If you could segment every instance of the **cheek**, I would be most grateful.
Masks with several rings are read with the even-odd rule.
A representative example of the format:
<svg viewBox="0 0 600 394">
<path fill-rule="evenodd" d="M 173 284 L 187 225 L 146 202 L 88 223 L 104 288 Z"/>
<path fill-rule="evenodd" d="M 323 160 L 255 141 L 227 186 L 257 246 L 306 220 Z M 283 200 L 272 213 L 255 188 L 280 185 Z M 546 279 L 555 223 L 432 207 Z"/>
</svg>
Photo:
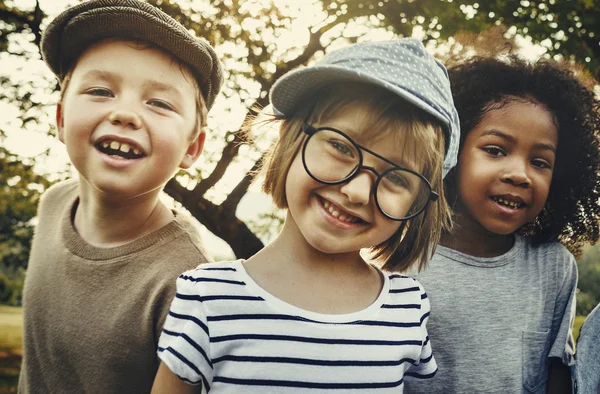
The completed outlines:
<svg viewBox="0 0 600 394">
<path fill-rule="evenodd" d="M 386 240 L 390 238 L 392 236 L 398 231 L 400 227 L 402 222 L 398 221 L 393 221 L 386 218 L 386 222 L 388 223 L 386 227 L 387 227 L 388 236 L 387 236 Z"/>
<path fill-rule="evenodd" d="M 373 240 L 373 244 L 377 245 L 387 241 L 395 235 L 398 231 L 400 227 L 402 222 L 389 220 L 381 215 L 378 218 L 378 227 L 380 230 L 379 236 Z"/>
<path fill-rule="evenodd" d="M 552 176 L 550 175 L 551 176 L 546 176 L 540 177 L 540 178 L 537 182 L 536 193 L 538 201 L 543 207 L 544 204 L 547 199 L 551 185 L 552 180 Z"/>
<path fill-rule="evenodd" d="M 290 165 L 287 175 L 286 180 L 286 188 L 288 183 L 292 185 L 297 182 L 301 182 L 301 177 L 308 176 L 303 166 L 302 159 L 298 153 Z"/>
</svg>

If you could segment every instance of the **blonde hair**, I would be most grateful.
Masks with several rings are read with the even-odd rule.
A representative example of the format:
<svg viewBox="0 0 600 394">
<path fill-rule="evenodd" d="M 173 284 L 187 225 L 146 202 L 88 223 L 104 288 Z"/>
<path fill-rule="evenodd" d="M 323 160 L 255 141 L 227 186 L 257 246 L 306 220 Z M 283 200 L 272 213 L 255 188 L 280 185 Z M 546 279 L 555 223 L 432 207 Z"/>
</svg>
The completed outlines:
<svg viewBox="0 0 600 394">
<path fill-rule="evenodd" d="M 424 212 L 404 223 L 396 233 L 387 240 L 369 249 L 375 260 L 383 261 L 383 269 L 394 271 L 405 271 L 415 266 L 419 272 L 431 257 L 439 240 L 442 228 L 446 230 L 452 228 L 450 211 L 444 195 L 442 178 L 445 144 L 445 134 L 438 122 L 431 116 L 387 90 L 372 84 L 349 82 L 325 86 L 302 100 L 302 104 L 291 116 L 283 118 L 274 117 L 270 120 L 280 122 L 279 139 L 271 148 L 262 166 L 264 176 L 263 191 L 271 195 L 275 204 L 280 208 L 287 208 L 287 197 L 285 193 L 285 183 L 289 169 L 307 137 L 301 128 L 304 123 L 326 125 L 327 120 L 355 105 L 359 105 L 365 107 L 363 123 L 371 126 L 362 132 L 360 139 L 374 138 L 384 132 L 392 133 L 409 161 L 418 164 L 416 170 L 429 180 L 433 190 L 439 194 L 437 201 L 430 203 Z"/>
<path fill-rule="evenodd" d="M 186 80 L 191 79 L 190 83 L 192 84 L 196 92 L 196 121 L 190 141 L 194 141 L 198 136 L 200 132 L 207 124 L 207 117 L 208 111 L 203 93 L 198 82 L 194 76 L 191 68 L 168 52 L 162 48 L 146 41 L 115 37 L 101 40 L 92 44 L 86 49 L 101 42 L 114 41 L 126 41 L 134 43 L 136 49 L 156 49 L 170 56 L 172 60 L 179 68 Z M 60 92 L 59 103 L 62 103 L 78 60 L 76 60 L 60 83 Z"/>
</svg>

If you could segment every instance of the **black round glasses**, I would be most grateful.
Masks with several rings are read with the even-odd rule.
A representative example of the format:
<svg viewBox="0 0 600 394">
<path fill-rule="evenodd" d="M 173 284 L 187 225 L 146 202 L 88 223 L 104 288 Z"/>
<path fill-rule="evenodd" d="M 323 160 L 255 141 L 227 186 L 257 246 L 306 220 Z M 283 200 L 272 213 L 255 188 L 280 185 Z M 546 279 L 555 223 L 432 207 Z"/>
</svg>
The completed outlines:
<svg viewBox="0 0 600 394">
<path fill-rule="evenodd" d="M 362 170 L 372 171 L 377 177 L 372 190 L 377 207 L 383 215 L 392 220 L 402 221 L 412 218 L 424 211 L 430 201 L 436 201 L 439 195 L 433 191 L 430 182 L 422 175 L 412 170 L 403 167 L 360 145 L 342 131 L 328 127 L 321 127 L 317 128 L 305 123 L 302 129 L 308 136 L 302 148 L 302 157 L 304 168 L 311 178 L 323 184 L 334 185 L 347 182 L 355 176 Z M 392 166 L 380 173 L 372 167 L 363 165 L 363 151 L 372 155 Z"/>
</svg>

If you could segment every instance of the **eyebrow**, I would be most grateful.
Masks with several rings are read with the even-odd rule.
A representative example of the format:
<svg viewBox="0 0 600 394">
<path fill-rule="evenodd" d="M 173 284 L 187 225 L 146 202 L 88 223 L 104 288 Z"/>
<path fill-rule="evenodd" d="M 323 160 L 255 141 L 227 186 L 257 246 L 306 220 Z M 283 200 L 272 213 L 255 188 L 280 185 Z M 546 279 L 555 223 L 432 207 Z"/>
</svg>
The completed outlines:
<svg viewBox="0 0 600 394">
<path fill-rule="evenodd" d="M 351 137 L 356 144 L 365 151 L 381 160 L 391 167 L 388 168 L 396 167 L 400 167 L 414 171 L 419 172 L 415 160 L 407 160 L 406 155 L 395 155 L 391 157 L 383 156 L 383 155 L 364 146 L 364 145 L 357 142 L 356 139 Z M 347 134 L 350 135 L 350 133 Z"/>
<path fill-rule="evenodd" d="M 113 80 L 118 82 L 122 81 L 123 78 L 119 75 L 108 71 L 98 70 L 91 70 L 83 75 L 83 79 L 94 78 L 96 78 L 108 81 Z"/>
<path fill-rule="evenodd" d="M 400 167 L 411 170 L 419 172 L 416 161 L 414 160 L 407 160 L 406 155 L 395 155 L 391 157 L 384 156 L 379 153 L 372 150 L 368 148 L 364 145 L 365 142 L 361 140 L 364 135 L 353 127 L 347 127 L 343 129 L 336 128 L 334 129 L 339 130 L 345 133 L 357 144 L 364 150 L 370 154 L 375 153 L 378 158 L 390 166 L 396 167 Z M 373 140 L 373 137 L 369 138 Z"/>
<path fill-rule="evenodd" d="M 149 90 L 176 94 L 179 98 L 183 96 L 180 90 L 173 86 L 156 80 L 148 80 L 143 83 L 143 87 L 145 90 Z M 100 70 L 92 70 L 83 75 L 83 79 L 93 78 L 97 78 L 106 81 L 114 81 L 119 83 L 123 81 L 123 77 L 119 74 L 108 71 Z"/>
<path fill-rule="evenodd" d="M 489 130 L 483 131 L 480 137 L 490 136 L 494 136 L 505 140 L 511 143 L 516 143 L 516 139 L 509 135 L 498 130 L 493 129 Z M 552 144 L 539 143 L 535 143 L 534 148 L 542 150 L 547 150 L 556 153 L 556 147 Z"/>
<path fill-rule="evenodd" d="M 179 98 L 183 97 L 181 91 L 172 85 L 164 83 L 154 80 L 149 80 L 144 82 L 143 87 L 148 90 L 155 91 L 171 93 L 176 94 Z"/>
</svg>

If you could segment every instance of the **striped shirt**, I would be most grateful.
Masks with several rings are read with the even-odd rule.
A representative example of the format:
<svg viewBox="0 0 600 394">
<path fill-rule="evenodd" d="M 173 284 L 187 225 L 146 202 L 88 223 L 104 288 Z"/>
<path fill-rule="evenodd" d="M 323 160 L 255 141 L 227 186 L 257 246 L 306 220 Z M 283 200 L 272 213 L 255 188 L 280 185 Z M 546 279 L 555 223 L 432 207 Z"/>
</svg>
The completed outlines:
<svg viewBox="0 0 600 394">
<path fill-rule="evenodd" d="M 426 329 L 430 306 L 426 293 L 416 280 L 402 275 L 384 273 L 383 289 L 375 302 L 365 309 L 354 313 L 333 315 L 310 312 L 284 302 L 265 291 L 248 276 L 241 261 L 205 264 L 183 274 L 177 279 L 177 291 L 159 341 L 159 357 L 180 379 L 193 384 L 202 384 L 205 391 L 213 390 L 219 393 L 302 393 L 310 389 L 310 393 L 341 392 L 359 390 L 381 393 L 402 393 L 405 379 L 421 379 L 433 377 L 437 370 Z"/>
</svg>

